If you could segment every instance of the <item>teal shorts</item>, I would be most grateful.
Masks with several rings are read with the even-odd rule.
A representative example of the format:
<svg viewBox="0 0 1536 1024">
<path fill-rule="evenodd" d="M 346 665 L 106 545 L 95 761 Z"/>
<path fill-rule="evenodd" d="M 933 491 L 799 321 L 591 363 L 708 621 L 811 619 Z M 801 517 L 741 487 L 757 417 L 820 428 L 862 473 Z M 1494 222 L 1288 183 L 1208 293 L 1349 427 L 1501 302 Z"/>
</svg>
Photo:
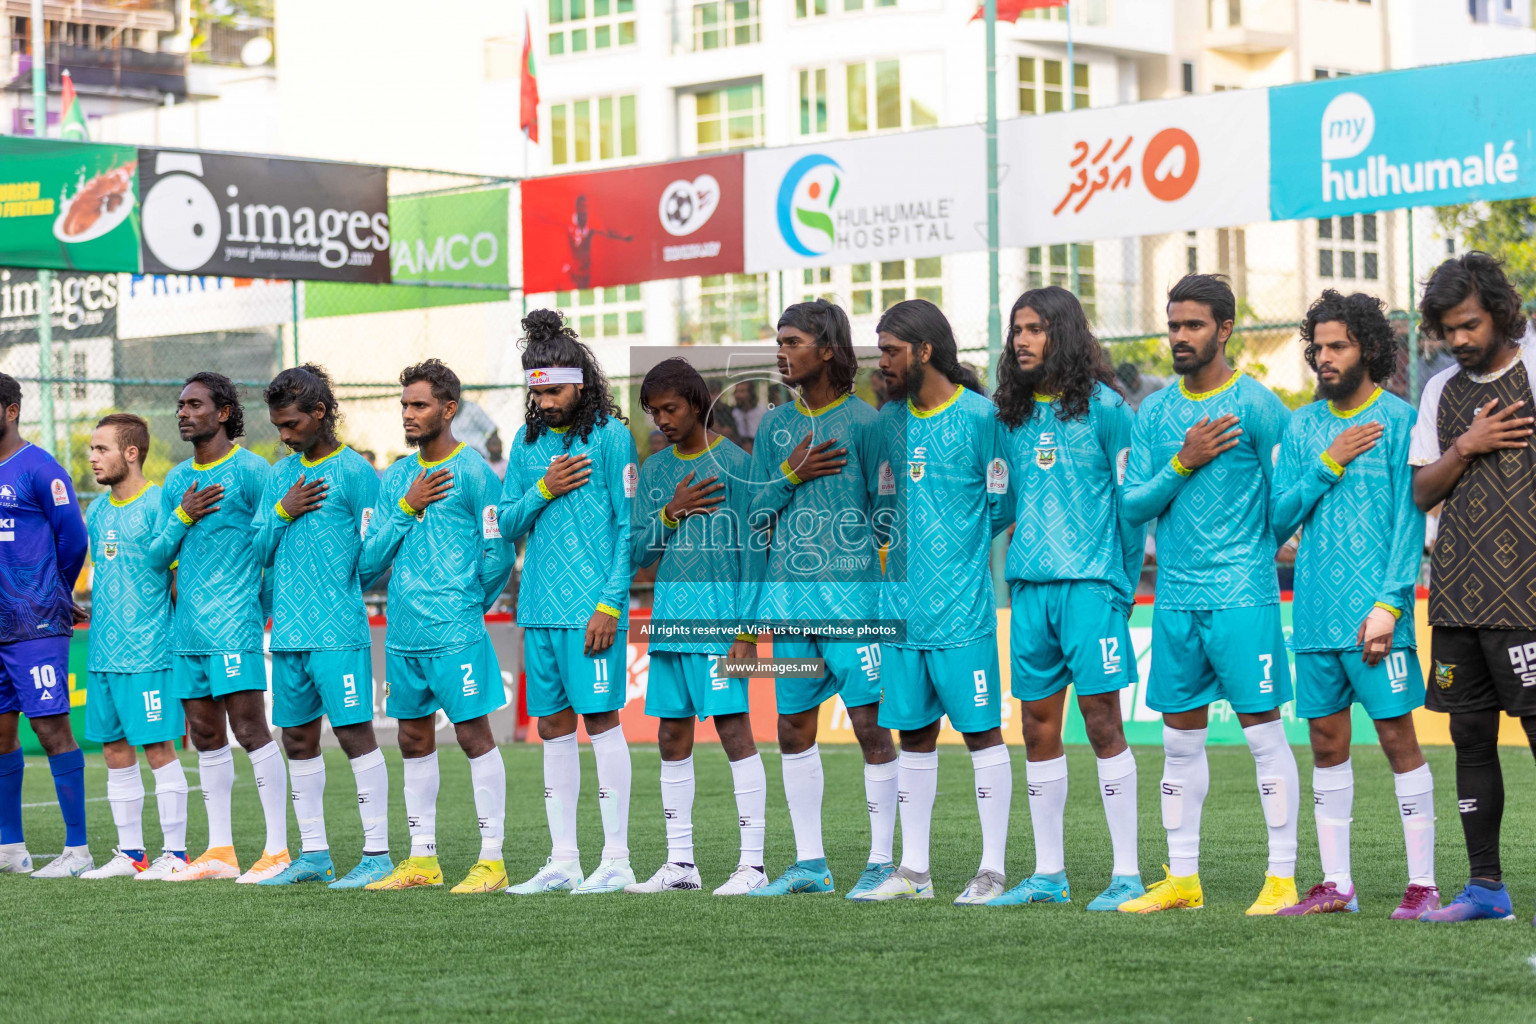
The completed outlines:
<svg viewBox="0 0 1536 1024">
<path fill-rule="evenodd" d="M 826 672 L 820 679 L 776 679 L 775 684 L 776 706 L 780 714 L 796 714 L 816 708 L 836 694 L 840 694 L 845 707 L 858 707 L 880 703 L 882 690 L 882 645 L 875 643 L 863 645 L 805 636 L 789 638 L 775 636 L 772 642 L 773 658 L 824 659 Z"/>
<path fill-rule="evenodd" d="M 400 720 L 426 718 L 441 709 L 452 723 L 461 723 L 486 715 L 506 705 L 507 701 L 499 664 L 488 635 L 457 651 L 419 654 L 386 650 L 386 716 Z"/>
<path fill-rule="evenodd" d="M 663 651 L 650 653 L 645 713 L 649 717 L 680 719 L 695 716 L 701 721 L 713 716 L 745 713 L 749 711 L 749 679 L 718 676 L 715 671 L 719 655 Z"/>
<path fill-rule="evenodd" d="M 961 646 L 938 649 L 924 649 L 883 645 L 884 661 L 882 668 L 884 696 L 879 711 L 879 726 L 908 731 L 924 729 L 947 715 L 953 728 L 963 733 L 981 733 L 1001 726 L 1002 699 L 996 636 L 988 635 Z"/>
<path fill-rule="evenodd" d="M 1360 650 L 1298 652 L 1295 656 L 1297 715 L 1305 719 L 1322 718 L 1347 709 L 1354 703 L 1360 703 L 1373 721 L 1400 717 L 1424 705 L 1425 690 L 1421 667 L 1415 649 L 1394 649 L 1373 668 L 1364 663 Z"/>
<path fill-rule="evenodd" d="M 325 715 L 332 727 L 357 725 L 373 719 L 373 683 L 370 648 L 308 651 L 272 651 L 273 725 L 285 728 L 305 725 Z"/>
<path fill-rule="evenodd" d="M 1277 709 L 1292 698 L 1291 674 L 1281 625 L 1279 604 L 1261 606 L 1210 610 L 1177 610 L 1154 607 L 1151 664 L 1146 703 L 1149 708 L 1160 713 L 1178 713 L 1204 707 L 1224 697 L 1236 712 L 1254 714 Z"/>
<path fill-rule="evenodd" d="M 88 672 L 85 736 L 90 741 L 105 743 L 125 740 L 134 747 L 175 740 L 185 735 L 183 710 L 172 689 L 172 672 L 168 669 L 131 673 Z"/>
<path fill-rule="evenodd" d="M 627 701 L 627 630 L 619 629 L 611 646 L 594 656 L 584 654 L 586 628 L 529 627 L 524 630 L 524 662 L 527 685 L 527 713 L 534 717 L 545 717 L 570 708 L 582 715 L 621 710 Z"/>
<path fill-rule="evenodd" d="M 1073 685 L 1078 696 L 1115 692 L 1137 681 L 1136 661 L 1129 634 L 1128 617 L 1113 589 L 1100 581 L 1068 580 L 1048 583 L 1015 582 L 1012 587 L 1010 639 L 1011 696 L 1022 701 L 1039 701 Z"/>
<path fill-rule="evenodd" d="M 173 691 L 178 699 L 210 698 L 218 699 L 236 692 L 267 689 L 267 677 L 262 651 L 218 654 L 172 654 Z"/>
</svg>

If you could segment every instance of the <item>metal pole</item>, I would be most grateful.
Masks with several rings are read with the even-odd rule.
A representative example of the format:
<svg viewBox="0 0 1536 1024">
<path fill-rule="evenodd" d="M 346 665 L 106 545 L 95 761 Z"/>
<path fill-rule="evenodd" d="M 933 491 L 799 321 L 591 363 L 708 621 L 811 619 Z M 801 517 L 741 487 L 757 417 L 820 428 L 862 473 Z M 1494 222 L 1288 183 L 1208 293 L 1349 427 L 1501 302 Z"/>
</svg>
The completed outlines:
<svg viewBox="0 0 1536 1024">
<path fill-rule="evenodd" d="M 984 9 L 986 57 L 986 112 L 988 256 L 989 311 L 988 316 L 988 382 L 996 387 L 996 367 L 1002 352 L 1002 333 L 1000 319 L 999 209 L 998 182 L 998 127 L 996 85 L 996 0 L 985 0 Z"/>
<path fill-rule="evenodd" d="M 294 366 L 300 365 L 299 352 L 299 325 L 300 315 L 299 282 L 295 279 L 291 284 L 292 336 Z"/>
<path fill-rule="evenodd" d="M 1420 358 L 1419 327 L 1416 300 L 1415 241 L 1413 207 L 1407 209 L 1407 252 L 1408 270 L 1407 311 L 1409 320 L 1408 341 L 1408 390 L 1413 402 L 1416 406 L 1419 394 Z"/>
<path fill-rule="evenodd" d="M 40 411 L 40 445 L 51 454 L 55 453 L 57 442 L 54 417 L 52 315 L 53 273 L 41 268 L 37 273 L 39 304 L 37 331 L 39 343 Z M 46 46 L 43 0 L 31 0 L 32 76 L 34 114 L 34 137 L 42 138 L 46 134 L 47 118 Z"/>
<path fill-rule="evenodd" d="M 1069 0 L 1064 6 L 1066 21 L 1066 69 L 1065 73 L 1066 99 L 1066 110 L 1070 112 L 1075 111 L 1075 78 L 1074 45 L 1072 29 L 1072 10 Z M 1069 282 L 1072 293 L 1077 296 L 1079 289 L 1078 247 L 1076 243 L 1069 243 L 1068 251 L 1070 275 Z"/>
</svg>

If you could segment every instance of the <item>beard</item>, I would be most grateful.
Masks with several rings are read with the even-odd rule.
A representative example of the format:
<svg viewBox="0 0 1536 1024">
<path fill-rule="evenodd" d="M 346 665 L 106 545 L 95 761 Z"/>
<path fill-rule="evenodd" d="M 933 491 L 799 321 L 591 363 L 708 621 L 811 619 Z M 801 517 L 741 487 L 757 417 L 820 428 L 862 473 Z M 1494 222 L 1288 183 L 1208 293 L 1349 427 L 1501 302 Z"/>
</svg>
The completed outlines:
<svg viewBox="0 0 1536 1024">
<path fill-rule="evenodd" d="M 125 458 L 114 464 L 105 465 L 103 475 L 96 477 L 96 482 L 100 485 L 110 487 L 122 482 L 128 476 L 128 468 Z"/>
<path fill-rule="evenodd" d="M 1193 354 L 1183 356 L 1175 354 L 1173 358 L 1173 368 L 1176 373 L 1186 376 L 1197 372 L 1213 362 L 1220 350 L 1220 344 L 1217 336 L 1213 335 L 1210 341 L 1203 347 L 1197 347 Z"/>
<path fill-rule="evenodd" d="M 913 361 L 909 366 L 905 374 L 892 382 L 888 377 L 888 397 L 892 399 L 901 399 L 906 398 L 920 391 L 926 379 L 926 365 L 920 362 Z"/>
<path fill-rule="evenodd" d="M 1482 375 L 1490 371 L 1493 363 L 1505 347 L 1495 340 L 1486 350 L 1479 350 L 1472 346 L 1459 346 L 1452 349 L 1451 353 L 1458 363 L 1469 372 Z"/>
<path fill-rule="evenodd" d="M 440 422 L 430 429 L 424 429 L 415 437 L 405 436 L 405 442 L 408 447 L 419 448 L 429 444 L 436 440 L 442 432 L 442 425 Z"/>
<path fill-rule="evenodd" d="M 1359 362 L 1349 369 L 1339 374 L 1337 380 L 1331 384 L 1319 378 L 1315 392 L 1319 398 L 1330 401 L 1337 401 L 1353 395 L 1360 386 L 1365 376 L 1366 368 L 1364 362 Z"/>
</svg>

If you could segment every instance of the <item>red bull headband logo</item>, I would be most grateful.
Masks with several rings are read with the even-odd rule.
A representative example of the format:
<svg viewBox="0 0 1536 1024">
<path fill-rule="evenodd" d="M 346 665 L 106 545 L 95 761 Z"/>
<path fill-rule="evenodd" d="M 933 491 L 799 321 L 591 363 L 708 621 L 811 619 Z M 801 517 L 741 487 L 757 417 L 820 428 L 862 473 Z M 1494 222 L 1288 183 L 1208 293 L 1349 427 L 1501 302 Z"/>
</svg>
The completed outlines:
<svg viewBox="0 0 1536 1024">
<path fill-rule="evenodd" d="M 549 367 L 543 368 L 529 369 L 525 371 L 527 387 L 567 384 L 575 384 L 579 385 L 584 383 L 582 370 L 578 367 Z"/>
</svg>

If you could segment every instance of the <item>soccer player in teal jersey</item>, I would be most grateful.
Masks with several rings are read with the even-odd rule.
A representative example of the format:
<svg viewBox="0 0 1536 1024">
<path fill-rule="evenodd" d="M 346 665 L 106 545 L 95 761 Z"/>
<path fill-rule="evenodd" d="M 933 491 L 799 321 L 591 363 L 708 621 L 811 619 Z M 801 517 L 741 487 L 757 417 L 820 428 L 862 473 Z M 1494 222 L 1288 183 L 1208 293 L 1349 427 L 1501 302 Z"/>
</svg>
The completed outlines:
<svg viewBox="0 0 1536 1024">
<path fill-rule="evenodd" d="M 1122 726 L 1121 691 L 1136 680 L 1136 663 L 1127 622 L 1144 556 L 1144 527 L 1129 525 L 1119 513 L 1134 416 L 1119 392 L 1115 374 L 1076 297 L 1064 288 L 1050 286 L 1025 292 L 1012 306 L 1007 347 L 999 364 L 999 387 L 994 397 L 1004 426 L 1015 522 L 1004 571 L 1011 588 L 1011 689 L 1021 704 L 1027 759 L 1028 796 L 1036 853 L 1035 873 L 991 905 L 1070 901 L 1063 844 L 1068 765 L 1062 741 L 1067 687 L 1073 688 L 1097 762 L 1100 790 L 1114 852 L 1110 886 L 1089 904 L 1088 910 L 1109 911 L 1143 893 L 1137 858 L 1137 772 Z"/>
<path fill-rule="evenodd" d="M 271 650 L 274 724 L 282 728 L 302 855 L 263 885 L 285 885 L 314 880 L 329 882 L 332 888 L 359 888 L 386 877 L 394 867 L 388 853 L 388 774 L 373 732 L 373 687 L 369 628 L 358 565 L 365 532 L 376 511 L 379 482 L 372 466 L 335 436 L 338 410 L 329 375 L 314 363 L 281 371 L 264 392 L 270 420 L 293 453 L 276 464 L 253 523 L 258 553 L 270 573 L 273 596 Z M 363 859 L 344 878 L 336 879 L 327 839 L 324 815 L 325 764 L 320 749 L 322 714 L 328 721 L 353 770 L 363 830 Z"/>
<path fill-rule="evenodd" d="M 170 470 L 162 495 L 168 543 L 179 543 L 172 635 L 172 686 L 183 703 L 189 735 L 199 754 L 199 770 L 209 828 L 209 846 L 202 856 L 170 873 L 169 882 L 229 877 L 249 884 L 277 874 L 289 863 L 286 834 L 286 768 L 267 724 L 264 697 L 267 684 L 263 653 L 262 565 L 253 545 L 251 524 L 271 471 L 267 461 L 234 442 L 243 435 L 243 411 L 235 385 L 221 373 L 201 372 L 189 377 L 176 403 L 180 437 L 193 445 L 193 457 Z M 239 873 L 230 823 L 234 769 L 225 722 L 250 757 L 266 824 L 266 838 L 262 855 L 244 875 Z"/>
<path fill-rule="evenodd" d="M 929 836 L 937 783 L 937 741 L 943 717 L 960 733 L 972 755 L 983 846 L 979 871 L 954 901 L 958 904 L 982 904 L 1004 892 L 1005 851 L 1012 790 L 1011 761 L 1001 733 L 1002 700 L 996 639 L 997 609 L 989 563 L 992 538 L 1012 520 L 1003 428 L 973 372 L 959 363 L 953 330 L 939 308 L 926 300 L 904 300 L 884 312 L 877 326 L 881 368 L 892 400 L 881 411 L 885 447 L 880 479 L 892 481 L 894 522 L 884 536 L 888 543 L 879 617 L 905 622 L 905 636 L 883 646 L 880 726 L 899 729 L 898 789 L 903 853 L 898 869 L 859 898 L 867 901 L 933 897 L 929 865 Z"/>
<path fill-rule="evenodd" d="M 1209 705 L 1220 698 L 1230 702 L 1256 761 L 1261 806 L 1269 835 L 1269 863 L 1265 883 L 1249 915 L 1271 914 L 1297 901 L 1294 878 L 1299 783 L 1295 759 L 1286 738 L 1279 708 L 1291 698 L 1291 677 L 1280 621 L 1278 581 L 1274 561 L 1279 536 L 1270 514 L 1270 494 L 1288 410 L 1269 390 L 1228 363 L 1225 347 L 1234 326 L 1236 298 L 1221 276 L 1192 274 L 1180 279 L 1169 292 L 1167 309 L 1173 365 L 1183 380 L 1148 397 L 1137 412 L 1123 512 L 1133 525 L 1157 519 L 1157 587 L 1147 705 L 1164 715 L 1165 769 L 1161 785 L 1163 821 L 1169 837 L 1169 873 L 1143 896 L 1121 905 L 1128 913 L 1203 906 L 1198 870 L 1200 818 L 1210 779 L 1205 749 Z"/>
<path fill-rule="evenodd" d="M 507 582 L 512 565 L 511 547 L 501 543 L 495 511 L 499 480 L 480 454 L 455 438 L 452 421 L 459 408 L 461 384 L 455 372 L 435 358 L 401 371 L 404 440 L 418 452 L 389 466 L 380 485 L 378 512 L 369 523 L 360 559 L 359 580 L 371 581 L 393 563 L 387 599 L 385 714 L 397 719 L 411 851 L 387 877 L 365 884 L 371 891 L 442 885 L 435 833 L 439 778 L 434 717 L 440 709 L 453 724 L 458 742 L 468 758 L 481 843 L 479 858 L 454 893 L 483 893 L 504 889 L 505 767 L 487 716 L 506 704 L 501 670 L 484 624 L 484 615 Z"/>
<path fill-rule="evenodd" d="M 874 533 L 874 513 L 879 497 L 880 434 L 877 412 L 852 392 L 858 365 L 846 312 L 831 302 L 816 300 L 790 305 L 779 318 L 777 362 L 782 379 L 798 392 L 795 402 L 770 409 L 763 417 L 754 441 L 752 525 L 765 540 L 771 530 L 765 581 L 754 620 L 796 627 L 774 635 L 774 657 L 825 660 L 825 674 L 819 679 L 776 679 L 775 688 L 783 781 L 796 843 L 796 859 L 782 875 L 754 895 L 829 892 L 835 887 L 822 842 L 823 771 L 817 740 L 819 706 L 836 695 L 841 699 L 862 751 L 871 840 L 865 867 L 848 897 L 865 893 L 893 873 L 892 848 L 896 817 L 896 755 L 890 731 L 879 724 L 881 643 L 837 634 L 829 626 L 849 627 L 878 618 L 879 555 Z"/>
<path fill-rule="evenodd" d="M 1314 760 L 1314 806 L 1323 877 L 1296 905 L 1279 911 L 1285 916 L 1358 910 L 1350 866 L 1350 828 L 1355 784 L 1350 754 L 1352 705 L 1359 702 L 1370 716 L 1392 771 L 1407 851 L 1409 886 L 1393 918 L 1413 920 L 1440 905 L 1434 873 L 1433 782 L 1416 737 L 1411 711 L 1424 704 L 1424 687 L 1416 650 L 1413 606 L 1424 540 L 1424 516 L 1413 503 L 1409 445 L 1416 411 L 1382 388 L 1396 370 L 1397 342 L 1380 300 L 1360 292 L 1346 297 L 1330 288 L 1311 306 L 1300 329 L 1307 361 L 1317 374 L 1316 401 L 1294 413 L 1284 435 L 1272 502 L 1277 534 L 1301 531 L 1295 566 L 1292 648 L 1295 652 L 1297 714 L 1309 720 Z"/>
<path fill-rule="evenodd" d="M 627 828 L 633 766 L 618 717 L 627 700 L 628 594 L 631 577 L 631 508 L 640 482 L 635 444 L 596 359 L 556 311 L 540 309 L 525 317 L 522 362 L 528 389 L 526 425 L 512 445 L 498 512 L 507 547 L 527 535 L 516 612 L 523 627 L 528 713 L 536 717 L 544 751 L 545 804 L 552 845 L 549 860 L 530 879 L 507 890 L 514 895 L 567 890 L 579 894 L 616 892 L 636 882 L 630 865 Z M 591 737 L 605 841 L 599 864 L 590 877 L 582 874 L 577 843 L 576 810 L 581 778 L 576 736 L 578 714 Z"/>
<path fill-rule="evenodd" d="M 766 781 L 764 765 L 753 740 L 747 678 L 722 676 L 717 671 L 717 658 L 756 658 L 756 639 L 738 630 L 752 599 L 761 554 L 750 543 L 748 519 L 752 493 L 751 458 L 738 446 L 707 428 L 711 397 L 702 375 L 681 357 L 661 361 L 646 374 L 640 389 L 641 405 L 672 444 L 642 464 L 630 536 L 635 567 L 656 566 L 645 712 L 660 720 L 661 787 L 667 845 L 666 861 L 649 880 L 625 887 L 631 894 L 700 889 L 703 883 L 693 855 L 694 720 L 712 719 L 732 771 L 741 839 L 738 866 L 715 895 L 743 895 L 767 885 L 763 864 Z M 661 631 L 670 625 L 696 631 L 690 636 L 671 636 Z"/>
<path fill-rule="evenodd" d="M 185 732 L 183 713 L 171 686 L 171 546 L 162 539 L 164 510 L 160 488 L 145 481 L 141 468 L 150 444 L 148 425 L 141 417 L 117 412 L 100 420 L 90 439 L 90 461 L 96 482 L 111 489 L 87 508 L 85 519 L 93 557 L 91 622 L 88 636 L 87 739 L 101 743 L 107 768 L 107 796 L 118 834 L 118 846 L 108 863 L 81 876 L 85 878 L 131 877 L 162 881 L 175 867 L 185 864 L 188 782 L 173 745 Z M 134 748 L 142 747 L 155 779 L 156 797 L 163 839 L 161 855 L 150 863 L 144 845 L 142 819 L 145 791 Z"/>
</svg>

